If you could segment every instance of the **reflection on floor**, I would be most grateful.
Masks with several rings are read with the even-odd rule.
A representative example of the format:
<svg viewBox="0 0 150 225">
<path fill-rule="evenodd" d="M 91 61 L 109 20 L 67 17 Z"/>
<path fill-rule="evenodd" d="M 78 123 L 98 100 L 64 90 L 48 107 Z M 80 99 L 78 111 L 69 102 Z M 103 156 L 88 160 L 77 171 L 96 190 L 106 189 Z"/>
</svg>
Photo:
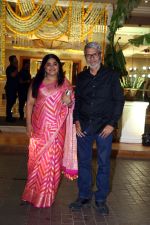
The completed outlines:
<svg viewBox="0 0 150 225">
<path fill-rule="evenodd" d="M 35 208 L 31 205 L 25 206 L 20 206 L 20 199 L 25 185 L 27 160 L 26 154 L 0 154 L 0 225 L 150 225 L 150 215 L 149 211 L 150 207 L 150 161 L 147 160 L 111 159 L 111 191 L 108 197 L 108 204 L 110 212 L 108 216 L 101 216 L 94 207 L 94 197 L 90 208 L 85 208 L 78 211 L 71 211 L 68 207 L 69 203 L 75 200 L 77 196 L 77 181 L 69 181 L 64 178 L 62 180 L 55 202 L 51 208 L 41 209 Z M 95 182 L 96 162 L 93 158 L 93 183 Z M 93 186 L 93 191 L 96 191 L 95 186 Z"/>
<path fill-rule="evenodd" d="M 3 121 L 1 124 L 1 128 L 11 127 L 11 132 L 5 131 L 0 131 L 0 225 L 150 225 L 150 216 L 149 212 L 150 204 L 150 159 L 150 147 L 145 147 L 140 144 L 126 144 L 114 142 L 112 148 L 111 169 L 110 184 L 111 182 L 111 191 L 108 197 L 108 204 L 110 211 L 109 216 L 101 216 L 96 210 L 94 206 L 94 198 L 93 198 L 91 207 L 76 211 L 72 211 L 68 208 L 68 204 L 76 199 L 77 195 L 77 181 L 69 181 L 64 178 L 62 180 L 55 202 L 51 208 L 41 209 L 34 208 L 33 206 L 21 206 L 20 201 L 21 195 L 23 191 L 27 175 L 27 154 L 28 138 L 25 132 L 25 121 L 21 121 L 17 120 L 15 124 L 7 124 Z M 95 185 L 96 170 L 97 166 L 96 161 L 95 154 L 93 154 L 93 183 Z M 97 190 L 93 185 L 93 191 Z M 94 146 L 94 152 L 96 152 L 95 145 Z"/>
</svg>

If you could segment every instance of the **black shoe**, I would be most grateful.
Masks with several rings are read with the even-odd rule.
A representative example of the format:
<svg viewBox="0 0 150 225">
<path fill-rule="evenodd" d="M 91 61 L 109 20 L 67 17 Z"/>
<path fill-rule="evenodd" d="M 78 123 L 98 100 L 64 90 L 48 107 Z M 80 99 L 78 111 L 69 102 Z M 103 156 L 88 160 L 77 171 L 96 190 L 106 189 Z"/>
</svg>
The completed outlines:
<svg viewBox="0 0 150 225">
<path fill-rule="evenodd" d="M 91 207 L 91 199 L 78 198 L 77 200 L 69 205 L 69 208 L 74 210 L 78 210 L 82 208 L 82 207 L 86 207 L 87 208 Z"/>
<path fill-rule="evenodd" d="M 6 122 L 15 122 L 17 120 L 15 118 L 11 117 L 6 117 Z"/>
<path fill-rule="evenodd" d="M 31 204 L 27 201 L 22 200 L 20 203 L 21 206 L 29 205 Z"/>
<path fill-rule="evenodd" d="M 19 120 L 22 121 L 24 120 L 24 117 L 19 117 Z"/>
<path fill-rule="evenodd" d="M 96 201 L 95 204 L 97 210 L 101 215 L 105 216 L 109 214 L 109 209 L 107 205 L 106 206 L 106 202 L 102 202 Z"/>
</svg>

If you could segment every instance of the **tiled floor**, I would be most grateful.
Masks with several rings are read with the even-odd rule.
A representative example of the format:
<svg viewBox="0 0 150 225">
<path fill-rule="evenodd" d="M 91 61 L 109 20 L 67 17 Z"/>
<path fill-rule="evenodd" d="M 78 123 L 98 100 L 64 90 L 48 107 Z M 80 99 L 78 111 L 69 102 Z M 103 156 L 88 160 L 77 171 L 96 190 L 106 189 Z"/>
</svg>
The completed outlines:
<svg viewBox="0 0 150 225">
<path fill-rule="evenodd" d="M 12 154 L 0 154 L 0 225 L 150 225 L 150 160 L 116 159 L 111 159 L 111 191 L 108 198 L 108 203 L 110 210 L 109 216 L 102 216 L 94 209 L 94 200 L 91 208 L 73 212 L 68 208 L 68 204 L 76 199 L 77 193 L 76 181 L 69 181 L 63 178 L 62 179 L 55 203 L 51 208 L 43 209 L 38 209 L 31 206 L 20 206 L 20 197 L 23 191 L 26 177 L 26 171 L 27 157 L 25 153 L 21 154 L 16 154 L 15 152 Z M 96 161 L 93 159 L 94 168 L 96 167 Z M 95 175 L 95 169 L 94 169 L 93 174 Z"/>
<path fill-rule="evenodd" d="M 109 216 L 101 216 L 94 207 L 94 200 L 91 208 L 85 209 L 78 211 L 72 211 L 68 208 L 68 204 L 76 199 L 77 191 L 76 181 L 69 181 L 62 177 L 62 181 L 55 202 L 51 208 L 43 209 L 38 209 L 31 206 L 20 206 L 20 199 L 24 188 L 26 177 L 27 155 L 27 151 L 28 139 L 24 131 L 23 131 L 18 127 L 26 125 L 18 121 L 17 128 L 16 126 L 9 132 L 0 132 L 0 225 L 150 225 L 150 147 L 145 147 L 140 144 L 133 144 L 113 143 L 112 154 L 116 158 L 111 158 L 111 174 L 110 178 L 111 184 L 111 191 L 108 198 L 108 204 L 110 211 Z M 96 167 L 96 161 L 93 157 L 93 176 L 95 179 Z M 95 190 L 95 185 L 92 189 Z M 1 124 L 1 126 L 6 124 Z"/>
</svg>

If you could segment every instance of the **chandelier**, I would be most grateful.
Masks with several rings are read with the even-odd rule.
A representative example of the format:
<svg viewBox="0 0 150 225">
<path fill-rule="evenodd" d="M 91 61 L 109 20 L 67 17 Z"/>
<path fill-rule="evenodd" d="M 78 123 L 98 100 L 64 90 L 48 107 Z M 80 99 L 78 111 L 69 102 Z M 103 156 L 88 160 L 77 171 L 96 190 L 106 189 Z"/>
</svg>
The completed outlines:
<svg viewBox="0 0 150 225">
<path fill-rule="evenodd" d="M 26 39 L 39 39 L 43 41 L 58 41 L 62 39 L 75 49 L 80 49 L 81 51 L 83 45 L 88 41 L 96 41 L 101 44 L 103 53 L 104 53 L 105 46 L 107 39 L 108 27 L 112 14 L 112 5 L 103 3 L 95 3 L 92 1 L 86 2 L 82 0 L 75 1 L 71 0 L 66 1 L 60 0 L 17 0 L 14 2 L 3 0 L 5 1 L 0 1 L 0 14 L 1 26 L 0 37 L 1 53 L 0 61 L 4 58 L 5 42 L 6 29 L 10 32 L 14 39 L 13 43 L 26 44 L 22 47 L 27 47 Z"/>
<path fill-rule="evenodd" d="M 37 1 L 33 0 L 17 0 L 15 9 L 15 11 L 10 2 L 6 2 L 6 24 L 7 28 L 17 35 L 28 35 L 33 34 L 37 37 L 41 39 L 50 40 L 54 40 L 58 39 L 66 34 L 68 41 L 76 42 L 77 41 L 81 42 L 85 40 L 89 34 L 94 36 L 99 33 L 106 33 L 108 22 L 109 24 L 112 13 L 112 8 L 110 4 L 94 3 L 90 1 L 89 3 L 80 0 L 76 1 L 68 0 L 70 1 L 46 0 L 41 0 Z"/>
</svg>

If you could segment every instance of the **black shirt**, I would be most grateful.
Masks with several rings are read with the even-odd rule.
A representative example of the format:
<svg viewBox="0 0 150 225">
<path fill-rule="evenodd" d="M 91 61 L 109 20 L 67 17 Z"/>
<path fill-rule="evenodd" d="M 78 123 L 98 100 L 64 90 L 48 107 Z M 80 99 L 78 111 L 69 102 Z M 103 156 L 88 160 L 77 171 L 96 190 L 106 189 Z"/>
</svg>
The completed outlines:
<svg viewBox="0 0 150 225">
<path fill-rule="evenodd" d="M 7 90 L 5 91 L 10 91 L 14 93 L 17 92 L 18 84 L 18 72 L 16 67 L 12 65 L 9 65 L 6 70 L 6 75 L 7 79 L 5 89 Z M 16 76 L 12 76 L 13 73 L 16 73 Z"/>
<path fill-rule="evenodd" d="M 25 95 L 28 91 L 28 89 L 30 85 L 31 77 L 29 70 L 21 69 L 21 70 L 18 75 L 19 81 L 19 88 L 18 86 L 19 92 L 23 92 L 21 93 L 25 92 Z"/>
<path fill-rule="evenodd" d="M 101 131 L 106 125 L 116 126 L 117 122 L 121 115 L 123 109 L 124 103 L 124 97 L 122 88 L 120 84 L 119 78 L 119 74 L 112 70 L 101 65 L 100 69 L 94 77 L 91 73 L 89 69 L 82 72 L 77 76 L 77 79 L 75 93 L 75 102 L 74 117 L 74 121 L 79 120 L 81 125 L 82 131 L 87 128 L 89 128 L 91 133 L 97 133 Z"/>
</svg>

